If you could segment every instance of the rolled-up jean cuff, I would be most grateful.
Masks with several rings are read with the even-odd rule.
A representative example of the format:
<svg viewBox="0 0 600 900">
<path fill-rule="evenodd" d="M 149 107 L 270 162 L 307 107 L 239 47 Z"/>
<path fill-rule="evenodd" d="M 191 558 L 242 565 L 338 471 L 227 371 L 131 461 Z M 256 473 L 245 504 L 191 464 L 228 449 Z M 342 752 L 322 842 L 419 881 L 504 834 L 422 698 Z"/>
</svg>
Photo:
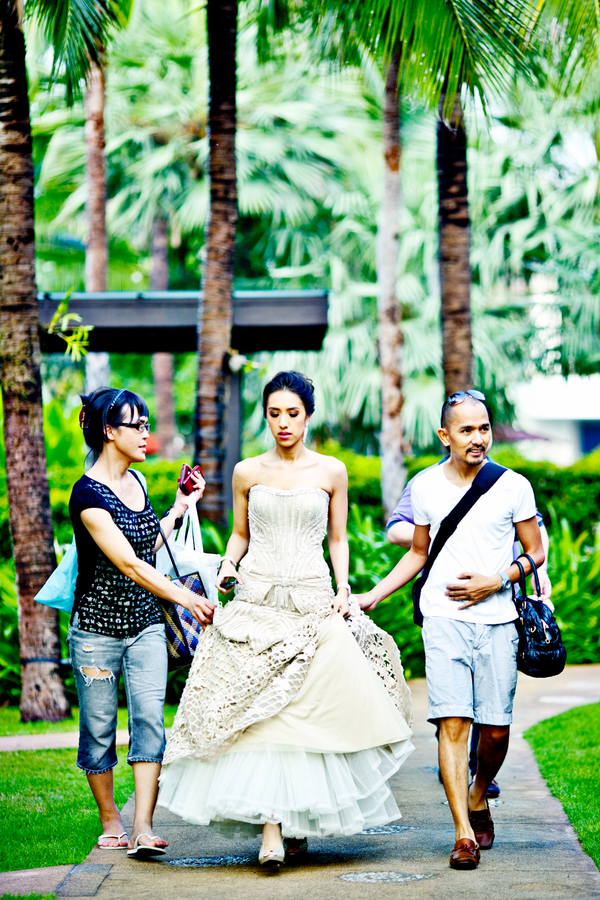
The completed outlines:
<svg viewBox="0 0 600 900">
<path fill-rule="evenodd" d="M 112 766 L 107 767 L 100 770 L 95 770 L 89 769 L 82 765 L 78 762 L 75 763 L 78 768 L 86 773 L 86 775 L 101 775 L 111 771 L 115 767 L 116 763 Z"/>
<path fill-rule="evenodd" d="M 150 757 L 128 757 L 126 762 L 130 765 L 141 762 L 155 763 L 162 764 L 163 755 L 161 753 L 161 756 L 152 758 Z"/>
</svg>

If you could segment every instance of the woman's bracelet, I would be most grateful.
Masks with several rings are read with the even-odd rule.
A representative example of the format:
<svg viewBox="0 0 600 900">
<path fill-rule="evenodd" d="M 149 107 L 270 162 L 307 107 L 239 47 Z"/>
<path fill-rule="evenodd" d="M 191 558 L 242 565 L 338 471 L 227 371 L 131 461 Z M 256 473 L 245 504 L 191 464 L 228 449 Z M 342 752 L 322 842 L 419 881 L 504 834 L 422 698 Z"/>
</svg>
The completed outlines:
<svg viewBox="0 0 600 900">
<path fill-rule="evenodd" d="M 352 591 L 351 585 L 347 583 L 342 583 L 344 584 L 339 584 L 337 585 L 337 589 L 338 591 L 343 588 L 347 590 L 349 596 L 351 595 Z"/>
<path fill-rule="evenodd" d="M 232 557 L 228 556 L 222 556 L 220 559 L 220 565 L 221 567 L 224 561 L 229 561 L 236 569 L 238 564 L 237 563 Z"/>
<path fill-rule="evenodd" d="M 175 512 L 176 516 L 173 527 L 174 527 L 174 530 L 178 530 L 183 526 L 183 522 L 185 515 L 186 509 L 182 514 L 178 516 L 175 510 L 175 503 L 163 514 L 163 519 L 169 516 L 173 512 Z"/>
</svg>

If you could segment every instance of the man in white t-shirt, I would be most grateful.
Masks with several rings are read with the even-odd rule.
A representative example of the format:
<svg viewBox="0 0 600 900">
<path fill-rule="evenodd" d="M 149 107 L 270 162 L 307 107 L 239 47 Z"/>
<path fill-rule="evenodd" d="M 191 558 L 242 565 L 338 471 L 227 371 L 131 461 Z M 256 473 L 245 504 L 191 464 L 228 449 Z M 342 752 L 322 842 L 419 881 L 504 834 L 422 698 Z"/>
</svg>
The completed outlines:
<svg viewBox="0 0 600 900">
<path fill-rule="evenodd" d="M 495 833 L 486 798 L 487 789 L 506 757 L 516 681 L 517 619 L 510 583 L 518 581 L 519 569 L 512 564 L 515 528 L 523 550 L 540 567 L 545 556 L 537 520 L 533 490 L 525 477 L 507 469 L 492 487 L 480 497 L 442 548 L 422 589 L 420 602 L 424 620 L 423 628 L 429 701 L 428 719 L 440 724 L 439 753 L 440 771 L 455 825 L 455 844 L 449 863 L 455 869 L 473 869 L 479 864 L 479 849 L 491 849 Z M 460 501 L 487 460 L 492 441 L 490 418 L 484 395 L 477 391 L 460 392 L 452 395 L 443 405 L 439 438 L 450 453 L 448 461 L 421 474 L 412 489 L 415 532 L 411 549 L 388 575 L 369 592 L 357 599 L 367 612 L 422 571 L 441 522 Z M 481 726 L 477 773 L 469 790 L 467 772 L 469 731 L 473 721 Z M 527 574 L 532 570 L 528 559 L 521 560 Z"/>
</svg>

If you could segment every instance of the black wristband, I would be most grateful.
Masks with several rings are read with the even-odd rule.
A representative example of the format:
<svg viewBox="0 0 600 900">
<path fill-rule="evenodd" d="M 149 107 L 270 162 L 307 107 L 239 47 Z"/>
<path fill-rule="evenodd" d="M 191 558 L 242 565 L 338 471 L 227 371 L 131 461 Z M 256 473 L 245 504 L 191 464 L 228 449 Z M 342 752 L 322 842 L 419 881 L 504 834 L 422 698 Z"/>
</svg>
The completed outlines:
<svg viewBox="0 0 600 900">
<path fill-rule="evenodd" d="M 183 522 L 185 513 L 184 514 L 176 518 L 174 524 L 174 529 L 179 529 L 183 526 Z M 163 515 L 163 519 L 167 517 L 174 508 L 173 504 Z"/>
</svg>

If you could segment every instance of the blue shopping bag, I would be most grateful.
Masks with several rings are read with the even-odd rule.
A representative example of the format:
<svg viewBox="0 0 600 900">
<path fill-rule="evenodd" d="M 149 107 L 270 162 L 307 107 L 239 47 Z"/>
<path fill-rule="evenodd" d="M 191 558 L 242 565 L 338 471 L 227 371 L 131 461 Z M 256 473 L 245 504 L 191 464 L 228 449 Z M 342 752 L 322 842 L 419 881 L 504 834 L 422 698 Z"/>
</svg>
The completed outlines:
<svg viewBox="0 0 600 900">
<path fill-rule="evenodd" d="M 75 589 L 78 573 L 78 560 L 75 537 L 65 553 L 60 563 L 34 599 L 38 602 L 58 609 L 68 613 L 72 612 L 74 601 Z"/>
</svg>

